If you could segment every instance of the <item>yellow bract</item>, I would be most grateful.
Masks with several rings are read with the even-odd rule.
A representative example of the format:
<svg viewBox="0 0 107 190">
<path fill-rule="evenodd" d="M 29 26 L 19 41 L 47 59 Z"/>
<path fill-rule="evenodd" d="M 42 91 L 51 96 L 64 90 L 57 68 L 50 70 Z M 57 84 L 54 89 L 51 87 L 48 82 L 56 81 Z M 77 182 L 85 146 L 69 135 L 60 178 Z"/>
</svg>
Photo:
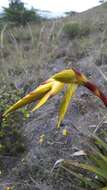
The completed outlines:
<svg viewBox="0 0 107 190">
<path fill-rule="evenodd" d="M 61 103 L 59 111 L 58 120 L 57 128 L 61 127 L 60 126 L 60 124 L 63 120 L 68 107 L 71 99 L 75 92 L 78 86 L 77 84 L 68 84 L 67 89 Z"/>
<path fill-rule="evenodd" d="M 58 81 L 65 83 L 73 83 L 77 82 L 76 78 L 76 74 L 75 73 L 72 69 L 67 69 L 69 70 L 64 70 L 54 75 L 53 76 L 52 78 Z"/>
<path fill-rule="evenodd" d="M 41 107 L 44 103 L 45 104 L 48 99 L 53 96 L 59 93 L 64 87 L 64 83 L 63 83 L 53 80 L 52 84 L 51 82 L 51 87 L 50 91 L 46 92 L 48 93 L 44 95 L 43 98 L 42 97 L 38 104 L 34 107 L 32 111 L 34 111 Z"/>
<path fill-rule="evenodd" d="M 9 113 L 14 111 L 26 105 L 27 104 L 31 103 L 32 102 L 40 99 L 50 90 L 52 86 L 52 81 L 54 80 L 50 81 L 51 82 L 47 83 L 41 85 L 33 91 L 31 92 L 27 95 L 14 104 L 7 110 L 4 112 L 3 116 L 5 116 L 9 114 Z"/>
</svg>

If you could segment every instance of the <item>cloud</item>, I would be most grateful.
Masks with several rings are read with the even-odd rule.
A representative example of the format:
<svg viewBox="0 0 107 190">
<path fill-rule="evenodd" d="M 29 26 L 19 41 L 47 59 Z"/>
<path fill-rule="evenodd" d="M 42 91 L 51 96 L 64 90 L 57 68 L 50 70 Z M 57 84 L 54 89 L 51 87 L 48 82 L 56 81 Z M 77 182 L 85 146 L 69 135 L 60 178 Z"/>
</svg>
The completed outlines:
<svg viewBox="0 0 107 190">
<path fill-rule="evenodd" d="M 76 11 L 81 12 L 98 5 L 98 0 L 88 0 L 90 1 L 86 0 L 36 0 L 38 1 L 32 0 L 22 0 L 25 4 L 26 2 L 26 6 L 29 7 L 33 6 L 35 8 L 42 10 L 48 10 L 54 12 L 61 12 L 72 11 Z M 4 6 L 8 6 L 8 0 L 0 0 L 0 8 Z"/>
<path fill-rule="evenodd" d="M 31 4 L 35 7 L 39 9 L 52 11 L 53 12 L 59 12 L 72 11 L 70 10 L 77 11 L 81 11 L 79 12 L 86 10 L 90 8 L 98 5 L 98 0 L 88 0 L 90 1 L 86 0 L 40 0 L 36 1 L 36 4 L 34 0 L 30 0 L 30 4 Z M 24 2 L 28 2 L 28 0 L 24 0 Z"/>
</svg>

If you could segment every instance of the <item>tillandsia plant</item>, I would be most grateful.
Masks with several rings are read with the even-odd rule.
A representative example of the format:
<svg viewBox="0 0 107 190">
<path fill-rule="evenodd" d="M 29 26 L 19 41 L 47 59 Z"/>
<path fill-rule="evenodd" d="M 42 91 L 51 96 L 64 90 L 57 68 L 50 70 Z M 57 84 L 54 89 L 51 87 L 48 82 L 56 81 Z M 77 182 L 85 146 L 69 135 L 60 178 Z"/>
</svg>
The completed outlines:
<svg viewBox="0 0 107 190">
<path fill-rule="evenodd" d="M 85 75 L 76 70 L 72 68 L 73 69 L 70 69 L 64 70 L 54 75 L 43 83 L 41 85 L 31 92 L 14 104 L 8 109 L 4 112 L 3 117 L 7 116 L 10 113 L 34 101 L 38 101 L 38 102 L 32 111 L 34 111 L 41 107 L 42 105 L 46 103 L 47 100 L 53 96 L 54 96 L 63 90 L 65 85 L 67 86 L 64 97 L 63 98 L 60 106 L 58 118 L 58 122 L 57 127 L 59 127 L 64 118 L 66 112 L 71 99 L 79 86 L 84 86 L 90 90 L 92 91 L 92 93 L 101 99 L 106 107 L 107 107 L 107 96 L 105 96 L 97 86 L 89 81 Z"/>
<path fill-rule="evenodd" d="M 63 159 L 57 160 L 55 164 L 54 165 L 53 169 L 56 167 L 60 166 L 62 168 L 70 174 L 78 179 L 79 183 L 78 184 L 78 189 L 80 184 L 81 187 L 83 187 L 88 190 L 90 189 L 93 190 L 107 190 L 107 144 L 105 140 L 107 136 L 107 132 L 104 131 L 103 138 L 103 139 L 97 135 L 93 135 L 89 137 L 85 136 L 86 139 L 88 143 L 88 152 L 87 150 L 83 151 L 83 150 L 73 153 L 73 157 L 76 156 L 75 159 L 65 160 Z M 78 160 L 78 156 L 82 156 L 80 155 L 85 156 L 85 159 L 82 161 Z M 82 151 L 82 155 L 81 153 Z"/>
</svg>

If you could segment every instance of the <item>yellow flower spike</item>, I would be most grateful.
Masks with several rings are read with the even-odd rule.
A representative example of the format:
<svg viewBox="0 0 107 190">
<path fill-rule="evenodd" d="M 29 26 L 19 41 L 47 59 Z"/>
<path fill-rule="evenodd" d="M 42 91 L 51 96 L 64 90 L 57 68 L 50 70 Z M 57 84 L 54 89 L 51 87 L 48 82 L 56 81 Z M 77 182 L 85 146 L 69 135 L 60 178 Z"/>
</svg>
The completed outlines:
<svg viewBox="0 0 107 190">
<path fill-rule="evenodd" d="M 101 90 L 94 84 L 89 81 L 88 80 L 86 76 L 73 68 L 71 69 L 64 70 L 54 75 L 46 81 L 40 85 L 40 86 L 24 97 L 14 104 L 7 110 L 5 112 L 3 115 L 3 117 L 7 116 L 9 113 L 14 111 L 34 101 L 39 100 L 39 102 L 34 108 L 32 111 L 34 111 L 40 107 L 44 104 L 45 104 L 48 99 L 53 96 L 57 94 L 64 88 L 64 84 L 66 83 L 68 85 L 67 90 L 63 99 L 60 107 L 58 119 L 58 123 L 57 127 L 59 127 L 64 118 L 66 112 L 70 101 L 78 86 L 82 85 L 89 89 L 91 91 L 98 97 L 102 100 L 106 107 L 107 107 L 107 96 L 103 94 Z"/>
<path fill-rule="evenodd" d="M 51 80 L 47 83 L 45 83 L 41 85 L 37 88 L 31 92 L 27 95 L 25 96 L 17 102 L 10 107 L 9 109 L 4 112 L 3 116 L 7 116 L 9 113 L 14 111 L 26 105 L 27 104 L 31 103 L 32 102 L 40 99 L 50 90 L 52 86 L 52 81 L 54 80 Z"/>
<path fill-rule="evenodd" d="M 59 111 L 58 120 L 57 128 L 59 128 L 61 123 L 63 120 L 68 107 L 71 99 L 77 89 L 78 85 L 76 84 L 68 84 L 67 89 L 61 103 Z"/>
<path fill-rule="evenodd" d="M 33 109 L 32 112 L 36 111 L 36 110 L 42 106 L 44 104 L 45 104 L 48 99 L 53 96 L 59 93 L 64 87 L 64 83 L 63 83 L 53 80 L 52 87 L 51 89 L 39 102 Z"/>
<path fill-rule="evenodd" d="M 63 135 L 63 136 L 67 137 L 69 135 L 69 131 L 67 129 L 63 129 L 62 133 Z"/>
</svg>

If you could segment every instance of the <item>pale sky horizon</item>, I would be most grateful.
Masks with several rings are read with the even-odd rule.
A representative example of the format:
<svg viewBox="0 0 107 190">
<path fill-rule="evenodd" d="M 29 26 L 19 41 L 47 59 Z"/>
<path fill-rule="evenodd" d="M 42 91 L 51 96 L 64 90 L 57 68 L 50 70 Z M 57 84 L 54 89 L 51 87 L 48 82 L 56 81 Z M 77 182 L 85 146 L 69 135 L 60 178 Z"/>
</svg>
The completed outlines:
<svg viewBox="0 0 107 190">
<path fill-rule="evenodd" d="M 26 3 L 26 6 L 29 7 L 33 7 L 37 9 L 43 10 L 50 11 L 54 13 L 59 13 L 57 12 L 61 13 L 65 12 L 70 11 L 82 12 L 98 5 L 99 5 L 99 1 L 97 0 L 37 0 L 39 1 L 31 0 L 22 0 L 22 2 Z M 8 5 L 8 0 L 0 0 L 0 9 L 2 9 L 2 7 L 7 7 Z"/>
</svg>

